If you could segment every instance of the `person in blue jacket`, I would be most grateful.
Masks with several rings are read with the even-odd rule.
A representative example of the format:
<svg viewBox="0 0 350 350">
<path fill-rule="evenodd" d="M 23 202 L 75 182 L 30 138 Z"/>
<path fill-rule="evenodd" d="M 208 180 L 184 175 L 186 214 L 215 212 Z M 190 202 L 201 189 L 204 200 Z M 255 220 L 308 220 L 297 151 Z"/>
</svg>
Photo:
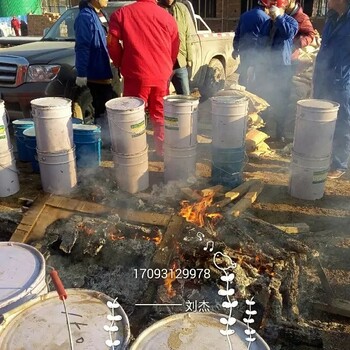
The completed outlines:
<svg viewBox="0 0 350 350">
<path fill-rule="evenodd" d="M 271 18 L 267 15 L 266 10 L 268 0 L 259 0 L 257 6 L 251 10 L 246 12 L 241 15 L 235 33 L 233 44 L 234 50 L 231 56 L 235 59 L 239 56 L 240 60 L 239 69 L 239 84 L 245 86 L 248 90 L 253 92 L 255 91 L 254 82 L 254 68 L 256 61 L 256 47 L 258 38 L 262 25 Z"/>
<path fill-rule="evenodd" d="M 107 48 L 106 30 L 104 25 L 107 21 L 101 9 L 107 6 L 108 0 L 82 0 L 79 4 L 79 13 L 75 21 L 74 26 L 75 34 L 76 38 L 75 49 L 76 58 L 75 63 L 77 74 L 76 85 L 80 87 L 87 86 L 90 90 L 93 100 L 93 104 L 95 111 L 95 121 L 105 126 L 105 103 L 116 95 L 113 90 L 112 85 L 112 72 L 110 64 L 110 60 Z"/>
<path fill-rule="evenodd" d="M 287 114 L 287 107 L 289 103 L 292 78 L 292 63 L 293 39 L 298 31 L 298 22 L 292 17 L 286 14 L 284 10 L 289 0 L 269 1 L 273 4 L 269 9 L 269 13 L 270 19 L 263 24 L 259 36 L 258 43 L 261 50 L 260 55 L 256 58 L 259 63 L 259 67 L 257 74 L 260 79 L 259 84 L 262 88 L 261 93 L 262 97 L 265 98 L 271 107 L 269 111 L 271 119 L 274 119 L 276 123 L 276 138 L 283 141 L 285 137 L 285 121 Z"/>
<path fill-rule="evenodd" d="M 350 0 L 328 0 L 328 13 L 326 23 L 322 33 L 322 40 L 320 49 L 316 59 L 313 77 L 313 98 L 332 100 L 340 104 L 334 135 L 333 144 L 332 161 L 330 171 L 328 175 L 329 178 L 338 178 L 345 174 L 348 168 L 350 157 Z"/>
</svg>

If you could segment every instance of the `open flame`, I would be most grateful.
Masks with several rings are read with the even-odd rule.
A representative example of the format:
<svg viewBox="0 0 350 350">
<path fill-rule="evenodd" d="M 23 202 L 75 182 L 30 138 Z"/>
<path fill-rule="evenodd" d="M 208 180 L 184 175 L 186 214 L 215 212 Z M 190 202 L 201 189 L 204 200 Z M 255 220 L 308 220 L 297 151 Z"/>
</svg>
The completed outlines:
<svg viewBox="0 0 350 350">
<path fill-rule="evenodd" d="M 171 298 L 175 296 L 176 294 L 176 292 L 174 288 L 173 287 L 173 283 L 175 282 L 176 278 L 176 274 L 175 272 L 177 268 L 177 266 L 176 262 L 173 262 L 172 266 L 166 277 L 164 281 L 164 285 L 167 292 L 168 297 Z"/>
<path fill-rule="evenodd" d="M 214 195 L 215 193 L 213 192 L 203 197 L 200 200 L 193 204 L 192 204 L 187 200 L 181 201 L 180 203 L 182 207 L 178 214 L 185 218 L 187 222 L 193 223 L 202 228 L 205 224 L 205 219 L 206 217 L 212 220 L 216 221 L 222 217 L 222 215 L 218 213 L 206 213 L 207 208 L 212 204 Z"/>
</svg>

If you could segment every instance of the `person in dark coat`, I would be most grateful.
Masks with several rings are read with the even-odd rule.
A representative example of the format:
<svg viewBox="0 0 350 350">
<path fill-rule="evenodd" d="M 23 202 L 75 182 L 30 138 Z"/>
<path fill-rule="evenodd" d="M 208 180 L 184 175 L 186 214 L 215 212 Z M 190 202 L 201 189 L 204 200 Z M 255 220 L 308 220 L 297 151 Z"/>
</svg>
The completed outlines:
<svg viewBox="0 0 350 350">
<path fill-rule="evenodd" d="M 241 16 L 235 32 L 233 43 L 234 50 L 232 55 L 235 59 L 239 56 L 240 60 L 239 69 L 239 84 L 245 86 L 250 91 L 255 92 L 256 90 L 254 86 L 254 67 L 256 64 L 256 57 L 257 41 L 262 27 L 265 22 L 271 18 L 266 14 L 267 0 L 259 0 L 257 6 L 251 10 L 244 13 Z"/>
<path fill-rule="evenodd" d="M 322 33 L 322 40 L 320 50 L 316 58 L 313 79 L 313 98 L 332 100 L 339 103 L 340 107 L 338 113 L 333 142 L 333 148 L 331 168 L 328 177 L 331 178 L 338 178 L 344 175 L 348 169 L 350 158 L 350 39 L 350 0 L 328 0 L 328 13 L 326 23 Z"/>
<path fill-rule="evenodd" d="M 21 35 L 24 36 L 28 36 L 28 27 L 27 23 L 23 20 L 21 20 L 20 23 Z"/>
</svg>

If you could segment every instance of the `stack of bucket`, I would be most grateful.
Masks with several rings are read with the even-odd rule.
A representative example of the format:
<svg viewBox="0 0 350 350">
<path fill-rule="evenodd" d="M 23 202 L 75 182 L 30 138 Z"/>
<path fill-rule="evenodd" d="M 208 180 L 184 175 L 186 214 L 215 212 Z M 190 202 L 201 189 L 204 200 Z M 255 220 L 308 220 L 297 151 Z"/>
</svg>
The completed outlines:
<svg viewBox="0 0 350 350">
<path fill-rule="evenodd" d="M 37 156 L 39 163 L 42 186 L 45 192 L 57 194 L 67 194 L 76 186 L 77 182 L 75 152 L 73 141 L 73 133 L 71 113 L 71 100 L 65 98 L 53 97 L 35 99 L 31 101 L 32 113 L 34 120 L 37 148 Z"/>
<path fill-rule="evenodd" d="M 149 185 L 148 158 L 148 149 L 146 137 L 145 112 L 145 105 L 142 99 L 135 97 L 122 97 L 109 100 L 106 104 L 106 107 L 110 134 L 115 173 L 116 179 L 121 190 L 131 193 L 135 193 L 147 189 Z"/>
<path fill-rule="evenodd" d="M 332 101 L 312 99 L 302 100 L 297 102 L 297 110 L 293 144 L 292 159 L 290 170 L 289 192 L 292 197 L 307 200 L 315 200 L 323 197 L 327 176 L 331 160 L 331 156 L 333 140 L 339 104 Z"/>
<path fill-rule="evenodd" d="M 16 139 L 17 153 L 18 160 L 25 162 L 31 161 L 30 153 L 27 148 L 25 142 L 25 140 L 24 131 L 29 128 L 34 126 L 34 122 L 33 119 L 26 118 L 24 119 L 14 120 L 12 123 L 14 131 L 15 139 Z"/>
<path fill-rule="evenodd" d="M 18 172 L 16 166 L 15 159 L 13 153 L 13 149 L 10 140 L 7 118 L 4 101 L 0 99 L 0 197 L 6 197 L 14 194 L 19 191 L 19 185 Z"/>
<path fill-rule="evenodd" d="M 211 182 L 214 184 L 220 184 L 232 188 L 237 186 L 243 182 L 242 174 L 245 158 L 245 142 L 247 126 L 248 100 L 246 97 L 239 95 L 232 95 L 228 96 L 216 96 L 211 99 L 212 113 L 212 177 Z"/>
<path fill-rule="evenodd" d="M 164 126 L 165 130 L 164 147 L 164 182 L 186 180 L 195 176 L 196 170 L 197 131 L 198 109 L 199 100 L 195 97 L 178 95 L 169 95 L 164 98 Z"/>
</svg>

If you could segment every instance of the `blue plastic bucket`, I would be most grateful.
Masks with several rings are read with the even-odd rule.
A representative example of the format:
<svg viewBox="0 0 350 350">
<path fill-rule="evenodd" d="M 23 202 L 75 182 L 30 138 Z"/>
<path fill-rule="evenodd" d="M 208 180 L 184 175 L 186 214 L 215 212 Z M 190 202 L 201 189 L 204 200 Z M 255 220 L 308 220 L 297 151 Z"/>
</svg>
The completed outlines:
<svg viewBox="0 0 350 350">
<path fill-rule="evenodd" d="M 82 124 L 83 122 L 83 120 L 81 119 L 72 117 L 72 123 L 75 124 Z"/>
<path fill-rule="evenodd" d="M 35 174 L 40 172 L 39 164 L 37 160 L 37 154 L 36 147 L 37 145 L 36 140 L 35 127 L 30 127 L 23 131 L 25 146 L 27 148 L 28 160 L 29 161 L 31 162 L 32 170 Z"/>
<path fill-rule="evenodd" d="M 214 184 L 220 184 L 227 187 L 233 188 L 239 185 L 243 182 L 242 171 L 244 166 L 245 156 L 245 148 L 236 148 L 224 149 L 212 147 L 212 173 L 211 182 Z"/>
<path fill-rule="evenodd" d="M 101 156 L 101 128 L 99 125 L 95 125 L 73 124 L 73 139 L 76 149 L 76 162 L 78 168 L 92 168 L 100 166 Z"/>
<path fill-rule="evenodd" d="M 14 129 L 14 133 L 16 141 L 17 150 L 18 156 L 18 160 L 25 162 L 26 162 L 30 161 L 29 156 L 27 149 L 25 145 L 25 142 L 23 134 L 24 130 L 34 126 L 34 122 L 33 119 L 27 118 L 25 119 L 14 120 L 12 123 Z"/>
</svg>

